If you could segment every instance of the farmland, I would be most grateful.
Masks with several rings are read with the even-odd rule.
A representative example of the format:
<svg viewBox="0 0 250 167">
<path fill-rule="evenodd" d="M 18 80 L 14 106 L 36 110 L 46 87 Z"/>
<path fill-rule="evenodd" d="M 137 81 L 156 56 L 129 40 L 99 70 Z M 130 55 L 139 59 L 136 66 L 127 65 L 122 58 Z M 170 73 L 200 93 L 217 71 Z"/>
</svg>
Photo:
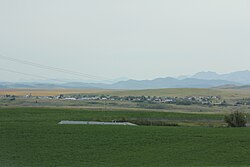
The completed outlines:
<svg viewBox="0 0 250 167">
<path fill-rule="evenodd" d="M 210 89 L 175 89 L 126 91 L 96 90 L 32 90 L 6 90 L 1 92 L 3 98 L 0 98 L 0 166 L 43 166 L 134 166 L 250 166 L 250 161 L 248 157 L 250 153 L 250 128 L 228 128 L 223 119 L 226 114 L 236 110 L 246 113 L 248 125 L 250 121 L 249 104 L 234 105 L 237 101 L 249 98 L 248 90 Z M 153 101 L 146 101 L 122 100 L 111 100 L 110 96 L 116 96 L 123 99 L 131 98 L 138 98 L 133 96 L 158 96 L 154 99 L 164 99 L 163 96 L 172 97 L 176 99 L 187 99 L 191 96 L 199 99 L 203 97 L 219 97 L 219 101 L 226 100 L 228 105 L 208 105 L 196 104 L 186 105 L 170 103 L 162 103 Z M 104 121 L 131 122 L 140 125 L 133 127 L 129 126 L 93 125 L 57 125 L 61 120 L 82 121 Z M 104 97 L 99 99 L 83 100 L 70 100 L 54 98 L 61 94 L 70 98 L 83 96 Z M 12 96 L 5 98 L 4 94 L 16 95 L 13 101 Z"/>
<path fill-rule="evenodd" d="M 226 113 L 238 110 L 249 113 L 250 95 L 249 89 L 171 89 L 141 90 L 91 90 L 63 89 L 54 89 L 50 90 L 40 89 L 6 89 L 0 91 L 0 107 L 56 107 L 77 108 L 81 108 L 105 110 L 123 109 L 138 110 L 153 110 L 171 112 L 199 112 Z"/>
<path fill-rule="evenodd" d="M 215 96 L 219 95 L 225 97 L 225 99 L 233 99 L 238 98 L 249 97 L 250 91 L 250 89 L 208 89 L 186 88 L 170 88 L 168 89 L 160 89 L 138 90 L 101 90 L 103 89 L 98 90 L 78 89 L 0 89 L 0 95 L 10 94 L 20 96 L 24 96 L 31 93 L 34 96 L 50 96 L 62 94 L 105 94 L 117 96 L 143 96 L 141 95 L 148 96 L 175 96 L 179 97 L 192 96 Z"/>
<path fill-rule="evenodd" d="M 237 1 L 233 0 L 181 1 L 165 0 L 151 1 L 136 0 L 131 1 L 73 0 L 54 1 L 44 0 L 0 0 L 0 146 L 0 167 L 250 167 L 250 30 L 250 0 Z"/>
<path fill-rule="evenodd" d="M 99 111 L 80 109 L 27 108 L 26 108 L 0 108 L 0 124 L 1 146 L 0 158 L 1 166 L 250 166 L 250 161 L 248 157 L 250 150 L 250 128 L 216 128 L 188 126 L 169 127 L 165 126 L 139 126 L 135 127 L 123 126 L 106 126 L 84 125 L 58 125 L 59 120 L 84 120 L 97 119 L 106 120 L 119 119 L 124 117 L 129 118 L 166 118 L 174 120 L 183 119 L 183 118 L 194 121 L 199 119 L 216 120 L 220 120 L 223 115 L 213 114 L 191 114 L 158 112 L 126 111 Z"/>
<path fill-rule="evenodd" d="M 24 96 L 28 94 L 32 94 L 34 96 L 52 96 L 62 94 L 69 94 L 84 93 L 91 94 L 95 93 L 99 93 L 106 92 L 106 90 L 93 90 L 69 89 L 0 89 L 0 95 L 10 94 L 13 95 L 20 96 Z"/>
</svg>

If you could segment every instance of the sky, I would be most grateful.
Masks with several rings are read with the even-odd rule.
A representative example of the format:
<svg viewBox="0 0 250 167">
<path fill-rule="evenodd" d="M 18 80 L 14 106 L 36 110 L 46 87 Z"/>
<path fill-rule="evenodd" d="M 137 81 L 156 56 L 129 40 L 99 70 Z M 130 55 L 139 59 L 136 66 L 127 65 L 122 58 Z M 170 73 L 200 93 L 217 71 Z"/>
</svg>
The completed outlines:
<svg viewBox="0 0 250 167">
<path fill-rule="evenodd" d="M 250 0 L 244 0 L 125 0 L 17 0 L 0 0 L 0 81 L 28 81 L 47 78 L 85 81 L 90 80 L 110 80 L 122 78 L 140 79 L 151 79 L 159 77 L 176 77 L 180 75 L 190 75 L 202 71 L 214 71 L 220 73 L 228 73 L 233 71 L 250 70 Z M 14 61 L 9 61 L 1 56 L 58 68 L 78 72 L 82 76 L 37 67 Z"/>
</svg>

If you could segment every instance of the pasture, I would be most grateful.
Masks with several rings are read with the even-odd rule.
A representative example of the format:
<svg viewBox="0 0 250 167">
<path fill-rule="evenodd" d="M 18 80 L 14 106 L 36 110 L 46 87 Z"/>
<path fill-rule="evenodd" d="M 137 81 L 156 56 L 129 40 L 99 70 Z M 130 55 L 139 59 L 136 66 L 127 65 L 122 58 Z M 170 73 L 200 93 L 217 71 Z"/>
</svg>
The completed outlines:
<svg viewBox="0 0 250 167">
<path fill-rule="evenodd" d="M 0 89 L 0 95 L 4 95 L 8 94 L 18 96 L 23 96 L 31 94 L 34 96 L 54 96 L 62 94 L 77 94 L 79 93 L 92 94 L 96 93 L 101 94 L 102 92 L 106 92 L 106 90 L 95 90 L 77 89 L 34 89 L 30 88 L 32 89 Z"/>
<path fill-rule="evenodd" d="M 189 88 L 169 88 L 165 89 L 159 89 L 137 90 L 104 90 L 100 89 L 95 90 L 81 89 L 0 89 L 0 95 L 10 94 L 13 95 L 20 96 L 24 96 L 30 94 L 34 96 L 53 96 L 63 94 L 67 95 L 68 94 L 97 94 L 101 95 L 101 94 L 117 96 L 169 96 L 176 97 L 197 96 L 221 96 L 225 99 L 233 99 L 249 97 L 250 91 L 250 89 L 209 89 Z"/>
<path fill-rule="evenodd" d="M 58 125 L 57 123 L 62 120 L 102 120 L 107 121 L 114 120 L 138 118 L 149 118 L 154 119 L 163 118 L 169 121 L 179 120 L 183 121 L 183 119 L 195 122 L 198 120 L 217 121 L 222 119 L 223 115 L 219 114 L 208 114 L 184 113 L 162 112 L 143 111 L 125 110 L 103 111 L 96 110 L 52 108 L 0 108 L 0 137 L 1 141 L 0 148 L 0 166 L 6 167 L 13 166 L 97 166 L 144 166 L 142 167 L 162 166 L 250 166 L 250 161 L 249 157 L 250 151 L 250 128 L 219 128 L 201 127 L 181 125 L 177 127 L 159 126 L 118 126 L 78 125 Z"/>
</svg>

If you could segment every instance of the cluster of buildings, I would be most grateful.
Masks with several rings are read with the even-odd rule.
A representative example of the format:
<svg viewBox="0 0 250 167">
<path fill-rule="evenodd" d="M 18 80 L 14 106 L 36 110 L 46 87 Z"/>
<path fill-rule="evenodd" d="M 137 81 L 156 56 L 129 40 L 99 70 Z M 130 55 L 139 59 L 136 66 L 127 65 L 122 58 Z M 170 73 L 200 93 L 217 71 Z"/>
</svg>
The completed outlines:
<svg viewBox="0 0 250 167">
<path fill-rule="evenodd" d="M 4 99 L 15 100 L 16 98 L 16 96 L 15 95 L 11 95 L 7 94 L 5 95 L 0 95 L 0 99 Z"/>
<path fill-rule="evenodd" d="M 23 98 L 44 99 L 52 99 L 63 100 L 67 100 L 76 101 L 74 100 L 83 101 L 96 101 L 100 100 L 119 101 L 142 102 L 149 103 L 166 103 L 180 105 L 190 105 L 194 104 L 203 105 L 228 105 L 226 101 L 224 100 L 219 96 L 197 96 L 177 97 L 166 97 L 146 96 L 120 96 L 100 95 L 80 95 L 82 94 L 76 95 L 63 95 L 63 94 L 55 96 L 32 96 L 32 94 L 28 94 L 24 96 L 6 95 L 4 95 L 0 96 L 0 98 L 5 99 L 14 100 L 17 98 Z M 236 102 L 234 105 L 250 105 L 250 99 L 245 99 L 247 100 L 241 100 Z"/>
</svg>

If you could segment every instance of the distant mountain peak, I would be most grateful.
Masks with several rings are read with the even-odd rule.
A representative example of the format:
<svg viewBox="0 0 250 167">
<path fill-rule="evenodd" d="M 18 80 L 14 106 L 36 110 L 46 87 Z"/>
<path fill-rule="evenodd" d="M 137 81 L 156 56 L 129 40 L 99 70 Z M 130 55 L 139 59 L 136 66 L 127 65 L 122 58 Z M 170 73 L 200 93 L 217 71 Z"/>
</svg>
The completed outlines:
<svg viewBox="0 0 250 167">
<path fill-rule="evenodd" d="M 71 88 L 94 89 L 149 89 L 172 88 L 206 88 L 217 87 L 228 88 L 236 86 L 250 85 L 250 73 L 249 69 L 244 71 L 238 71 L 226 74 L 219 74 L 215 72 L 210 71 L 204 72 L 200 72 L 190 77 L 182 77 L 178 78 L 168 77 L 157 78 L 152 80 L 135 80 L 131 79 L 129 80 L 112 83 L 95 83 L 75 82 L 73 81 L 65 83 L 52 83 L 30 82 L 25 83 L 23 82 L 16 83 L 6 82 L 0 82 L 0 88 Z"/>
<path fill-rule="evenodd" d="M 192 76 L 191 78 L 202 79 L 210 80 L 213 79 L 213 80 L 220 79 L 219 76 L 220 75 L 215 72 L 209 71 L 205 72 L 199 72 Z"/>
<path fill-rule="evenodd" d="M 193 78 L 199 79 L 214 80 L 218 80 L 218 79 L 222 80 L 235 82 L 243 84 L 250 84 L 250 72 L 249 70 L 245 70 L 243 71 L 238 71 L 225 74 L 218 74 L 215 72 L 207 71 L 209 72 L 201 72 L 197 73 L 190 78 Z"/>
</svg>

